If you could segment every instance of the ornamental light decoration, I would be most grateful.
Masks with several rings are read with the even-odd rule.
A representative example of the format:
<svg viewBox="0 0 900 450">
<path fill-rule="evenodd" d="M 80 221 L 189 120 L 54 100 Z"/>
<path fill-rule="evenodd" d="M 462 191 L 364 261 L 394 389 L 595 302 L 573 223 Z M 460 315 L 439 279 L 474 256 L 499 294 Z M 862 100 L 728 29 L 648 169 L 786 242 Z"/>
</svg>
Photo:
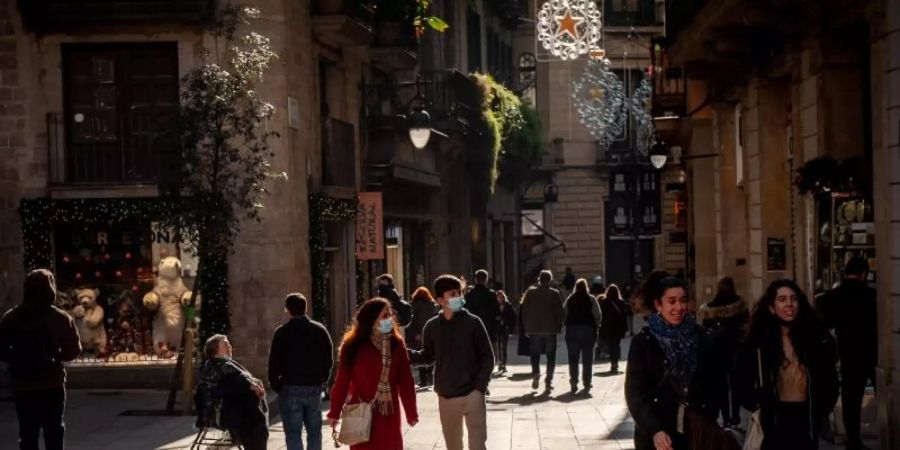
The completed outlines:
<svg viewBox="0 0 900 450">
<path fill-rule="evenodd" d="M 593 0 L 549 0 L 542 5 L 537 15 L 537 38 L 545 49 L 555 56 L 565 60 L 573 60 L 595 48 L 600 40 L 602 23 L 600 11 Z"/>
<path fill-rule="evenodd" d="M 572 95 L 581 123 L 585 125 L 602 148 L 608 148 L 617 137 L 623 134 L 625 127 L 625 120 L 630 101 L 626 97 L 623 84 L 611 69 L 611 62 L 605 58 L 592 58 L 587 64 L 584 71 L 579 79 L 573 82 Z"/>
</svg>

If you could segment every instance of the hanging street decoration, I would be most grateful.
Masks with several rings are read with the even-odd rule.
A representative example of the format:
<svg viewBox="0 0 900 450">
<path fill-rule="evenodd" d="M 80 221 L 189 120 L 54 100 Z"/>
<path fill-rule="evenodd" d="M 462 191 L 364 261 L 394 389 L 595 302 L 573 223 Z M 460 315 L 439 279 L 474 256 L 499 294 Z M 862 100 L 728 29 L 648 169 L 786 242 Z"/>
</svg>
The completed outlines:
<svg viewBox="0 0 900 450">
<path fill-rule="evenodd" d="M 650 104 L 653 88 L 652 77 L 647 73 L 631 95 L 629 107 L 630 107 L 632 116 L 632 122 L 636 128 L 636 148 L 642 155 L 646 155 L 653 142 L 655 132 L 655 128 L 652 117 L 650 113 Z"/>
<path fill-rule="evenodd" d="M 593 0 L 548 0 L 543 4 L 538 13 L 537 30 L 537 38 L 545 49 L 555 56 L 565 60 L 573 60 L 595 48 L 600 40 L 602 23 L 600 11 Z"/>
<path fill-rule="evenodd" d="M 586 66 L 584 71 L 579 79 L 573 82 L 573 88 L 572 95 L 581 121 L 598 141 L 602 148 L 608 148 L 616 138 L 623 133 L 630 101 L 625 94 L 623 84 L 611 69 L 611 64 L 609 60 L 605 59 L 591 59 Z"/>
</svg>

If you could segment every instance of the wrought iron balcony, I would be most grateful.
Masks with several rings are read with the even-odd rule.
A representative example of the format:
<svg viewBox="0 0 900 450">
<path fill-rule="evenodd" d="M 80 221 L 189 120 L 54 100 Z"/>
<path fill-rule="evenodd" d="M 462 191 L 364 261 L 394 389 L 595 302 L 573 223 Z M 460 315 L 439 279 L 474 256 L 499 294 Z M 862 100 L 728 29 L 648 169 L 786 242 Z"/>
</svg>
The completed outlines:
<svg viewBox="0 0 900 450">
<path fill-rule="evenodd" d="M 176 153 L 167 148 L 166 140 L 146 133 L 133 133 L 129 136 L 122 136 L 115 130 L 106 130 L 90 135 L 66 131 L 66 122 L 62 113 L 49 113 L 47 117 L 49 180 L 50 186 L 86 186 L 137 185 L 154 185 L 161 181 L 162 163 L 165 155 L 172 156 Z M 167 166 L 166 174 L 174 175 L 173 167 Z M 166 176 L 166 181 L 172 177 Z"/>
<path fill-rule="evenodd" d="M 429 103 L 428 108 L 434 127 L 448 133 L 465 129 L 474 119 L 474 115 L 479 113 L 479 105 L 480 99 L 477 85 L 469 76 L 455 69 L 437 70 L 423 72 L 427 82 L 425 96 Z"/>
<path fill-rule="evenodd" d="M 686 113 L 686 78 L 684 70 L 679 67 L 671 67 L 668 57 L 665 51 L 665 40 L 661 38 L 654 38 L 651 48 L 651 62 L 654 69 L 654 83 L 651 113 L 654 118 L 672 118 L 683 117 Z"/>
<path fill-rule="evenodd" d="M 656 4 L 655 0 L 604 0 L 604 24 L 613 27 L 620 26 L 625 27 L 632 26 L 636 27 L 662 25 L 662 17 L 657 17 L 656 10 Z"/>
<path fill-rule="evenodd" d="M 29 26 L 39 28 L 67 28 L 73 26 L 90 24 L 105 25 L 124 22 L 169 23 L 197 23 L 209 19 L 214 9 L 215 0 L 19 0 L 18 5 L 24 20 Z"/>
</svg>

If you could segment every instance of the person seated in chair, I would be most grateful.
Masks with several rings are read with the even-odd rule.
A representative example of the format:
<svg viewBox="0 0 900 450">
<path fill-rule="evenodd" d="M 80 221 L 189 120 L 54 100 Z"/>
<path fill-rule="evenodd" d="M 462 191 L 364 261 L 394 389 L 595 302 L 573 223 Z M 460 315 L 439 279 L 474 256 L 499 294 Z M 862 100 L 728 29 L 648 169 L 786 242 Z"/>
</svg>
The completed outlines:
<svg viewBox="0 0 900 450">
<path fill-rule="evenodd" d="M 254 377 L 248 370 L 232 359 L 232 346 L 225 335 L 217 334 L 207 339 L 204 350 L 205 362 L 201 370 L 196 396 L 198 419 L 197 424 L 200 429 L 210 427 L 228 431 L 235 443 L 241 445 L 247 450 L 266 449 L 268 437 L 268 414 L 265 389 L 262 381 Z"/>
</svg>

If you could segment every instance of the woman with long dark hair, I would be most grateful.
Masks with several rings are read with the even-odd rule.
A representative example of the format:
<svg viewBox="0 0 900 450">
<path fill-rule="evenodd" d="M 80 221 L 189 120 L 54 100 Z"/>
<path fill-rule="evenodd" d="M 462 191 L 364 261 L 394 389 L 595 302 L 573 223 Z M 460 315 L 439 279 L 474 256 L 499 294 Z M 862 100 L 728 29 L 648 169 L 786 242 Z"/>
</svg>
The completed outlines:
<svg viewBox="0 0 900 450">
<path fill-rule="evenodd" d="M 610 357 L 610 373 L 619 373 L 618 368 L 621 357 L 621 341 L 627 331 L 627 311 L 628 307 L 623 300 L 619 289 L 615 284 L 611 284 L 606 290 L 605 295 L 598 299 L 601 312 L 602 320 L 599 332 L 600 339 L 602 339 L 608 349 Z"/>
<path fill-rule="evenodd" d="M 771 283 L 754 309 L 747 344 L 739 359 L 738 378 L 739 393 L 743 406 L 751 411 L 760 410 L 760 421 L 764 432 L 763 449 L 809 450 L 818 448 L 818 436 L 823 420 L 834 407 L 838 394 L 838 382 L 834 342 L 812 308 L 806 296 L 794 281 L 783 279 Z"/>
<path fill-rule="evenodd" d="M 327 415 L 329 424 L 334 427 L 338 421 L 345 403 L 353 404 L 362 402 L 371 403 L 373 408 L 371 432 L 369 442 L 351 446 L 352 450 L 403 450 L 399 407 L 402 402 L 408 424 L 413 427 L 418 421 L 414 383 L 406 348 L 387 300 L 375 297 L 359 307 L 352 327 L 345 333 L 340 350 L 338 371 L 331 392 L 331 409 Z"/>
<path fill-rule="evenodd" d="M 580 278 L 574 284 L 572 294 L 566 299 L 564 306 L 566 333 L 565 338 L 568 354 L 571 393 L 575 394 L 578 390 L 579 370 L 579 356 L 582 364 L 582 382 L 585 393 L 589 393 L 592 387 L 593 348 L 597 338 L 597 331 L 601 316 L 600 309 L 596 299 L 588 291 L 588 285 L 586 279 Z"/>
<path fill-rule="evenodd" d="M 688 308 L 687 285 L 682 279 L 667 277 L 655 282 L 646 282 L 640 291 L 646 310 L 652 310 L 646 327 L 632 339 L 629 353 L 625 384 L 626 402 L 635 423 L 635 445 L 637 450 L 668 450 L 698 448 L 698 442 L 690 442 L 698 434 L 689 427 L 703 422 L 715 427 L 714 422 L 718 411 L 713 387 L 722 382 L 722 371 L 718 363 L 713 340 L 710 334 L 695 322 Z M 688 420 L 688 407 L 693 421 Z M 729 448 L 722 446 L 713 448 Z"/>
</svg>

